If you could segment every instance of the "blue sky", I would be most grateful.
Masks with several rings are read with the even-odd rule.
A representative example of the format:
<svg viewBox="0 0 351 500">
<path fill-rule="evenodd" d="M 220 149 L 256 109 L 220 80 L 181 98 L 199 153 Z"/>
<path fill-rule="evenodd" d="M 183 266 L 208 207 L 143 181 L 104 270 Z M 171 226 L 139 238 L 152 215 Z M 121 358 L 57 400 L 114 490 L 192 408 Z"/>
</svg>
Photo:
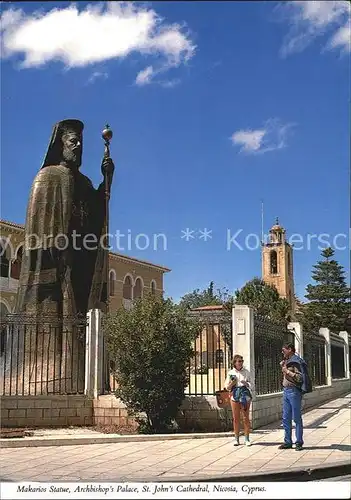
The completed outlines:
<svg viewBox="0 0 351 500">
<path fill-rule="evenodd" d="M 23 224 L 31 184 L 42 162 L 54 123 L 65 118 L 79 118 L 85 123 L 82 171 L 98 186 L 103 146 L 100 133 L 107 120 L 115 132 L 110 151 L 116 166 L 110 209 L 110 232 L 130 233 L 132 238 L 128 249 L 127 238 L 112 241 L 114 250 L 170 267 L 173 271 L 165 277 L 166 293 L 176 299 L 195 288 L 205 288 L 210 281 L 233 290 L 261 272 L 260 248 L 257 244 L 261 230 L 261 199 L 264 203 L 264 223 L 266 232 L 278 215 L 288 234 L 299 233 L 306 243 L 308 234 L 328 233 L 330 242 L 339 233 L 349 233 L 349 50 L 349 2 L 254 2 L 162 2 L 129 4 L 101 3 L 93 11 L 86 1 L 75 5 L 67 2 L 17 3 L 2 6 L 3 52 L 1 80 L 2 119 L 1 136 L 1 218 Z M 320 250 L 314 239 L 309 247 L 294 251 L 294 268 L 296 292 L 301 298 Z M 228 230 L 231 237 L 241 228 L 238 243 L 243 247 L 246 235 L 252 233 L 248 244 L 257 250 L 227 248 Z M 148 235 L 151 244 L 144 250 L 138 248 L 135 237 L 141 233 Z M 336 251 L 336 258 L 349 269 L 349 249 Z M 181 237 L 186 228 L 195 231 L 189 241 Z M 205 228 L 212 231 L 207 241 L 198 237 Z M 165 234 L 158 241 L 158 247 L 153 245 L 153 234 Z M 337 242 L 340 247 L 348 246 L 347 238 L 340 237 Z M 140 236 L 139 247 L 144 244 L 145 238 Z"/>
</svg>

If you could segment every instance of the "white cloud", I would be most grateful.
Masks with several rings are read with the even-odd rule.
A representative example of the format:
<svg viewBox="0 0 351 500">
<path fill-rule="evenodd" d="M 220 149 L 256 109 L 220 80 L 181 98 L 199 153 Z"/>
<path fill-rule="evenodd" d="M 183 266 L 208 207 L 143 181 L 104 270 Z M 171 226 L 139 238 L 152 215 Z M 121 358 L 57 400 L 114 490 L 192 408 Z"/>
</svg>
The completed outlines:
<svg viewBox="0 0 351 500">
<path fill-rule="evenodd" d="M 177 67 L 186 62 L 194 55 L 196 49 L 183 25 L 175 24 L 167 24 L 154 10 L 138 4 L 123 2 L 105 2 L 87 6 L 80 10 L 74 4 L 64 8 L 55 8 L 48 12 L 37 12 L 27 16 L 21 9 L 7 9 L 1 16 L 2 57 L 9 58 L 19 54 L 23 55 L 22 68 L 40 67 L 51 61 L 60 61 L 68 68 L 82 67 L 109 60 L 125 58 L 134 52 L 144 56 L 155 56 L 159 70 L 153 70 L 153 74 L 171 67 Z M 150 74 L 148 80 L 150 84 L 153 75 Z"/>
<path fill-rule="evenodd" d="M 333 49 L 340 48 L 344 52 L 351 52 L 351 17 L 344 26 L 340 28 L 333 36 L 330 40 L 327 48 Z"/>
<path fill-rule="evenodd" d="M 93 72 L 91 76 L 89 77 L 88 82 L 90 84 L 94 83 L 97 79 L 101 79 L 106 80 L 108 77 L 108 73 L 104 72 L 103 72 L 95 71 L 97 72 Z"/>
<path fill-rule="evenodd" d="M 155 73 L 153 68 L 152 66 L 148 66 L 143 70 L 138 73 L 135 83 L 140 86 L 142 86 L 151 83 L 151 81 Z"/>
<path fill-rule="evenodd" d="M 232 140 L 234 144 L 238 145 L 242 145 L 242 151 L 251 152 L 257 152 L 261 147 L 263 138 L 265 134 L 265 130 L 252 130 L 242 130 L 235 132 L 232 136 Z"/>
<path fill-rule="evenodd" d="M 176 86 L 180 83 L 180 79 L 175 79 L 171 80 L 161 81 L 160 84 L 162 86 L 165 88 L 172 88 Z"/>
<path fill-rule="evenodd" d="M 288 131 L 294 124 L 283 124 L 277 119 L 270 119 L 265 122 L 263 127 L 255 130 L 251 129 L 244 129 L 234 132 L 231 138 L 233 145 L 240 146 L 240 153 L 255 154 L 261 154 L 283 148 L 287 145 L 287 137 Z"/>
<path fill-rule="evenodd" d="M 293 53 L 301 52 L 319 36 L 324 35 L 328 32 L 332 36 L 326 46 L 327 49 L 338 49 L 342 52 L 350 52 L 351 48 L 351 37 L 350 29 L 351 9 L 350 2 L 341 0 L 337 1 L 331 1 L 290 1 L 283 4 L 279 5 L 279 11 L 283 14 L 284 20 L 288 20 L 290 26 L 290 30 L 284 40 L 281 50 L 282 57 L 285 57 Z"/>
<path fill-rule="evenodd" d="M 136 78 L 135 83 L 139 86 L 143 86 L 152 83 L 156 83 L 161 86 L 165 88 L 172 88 L 180 83 L 180 79 L 165 80 L 155 79 L 156 75 L 163 73 L 169 69 L 168 65 L 157 69 L 152 66 L 148 66 L 143 70 L 139 72 Z"/>
</svg>

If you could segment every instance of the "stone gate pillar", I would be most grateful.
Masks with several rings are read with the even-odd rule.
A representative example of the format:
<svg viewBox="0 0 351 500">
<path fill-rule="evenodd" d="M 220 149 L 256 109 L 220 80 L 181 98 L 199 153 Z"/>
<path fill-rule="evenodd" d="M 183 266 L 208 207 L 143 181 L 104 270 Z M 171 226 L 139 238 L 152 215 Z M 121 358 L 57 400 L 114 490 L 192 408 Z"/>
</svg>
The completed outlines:
<svg viewBox="0 0 351 500">
<path fill-rule="evenodd" d="M 344 358 L 345 374 L 345 378 L 350 378 L 350 361 L 349 352 L 350 354 L 349 345 L 349 336 L 347 331 L 340 331 L 339 334 L 344 340 L 345 344 L 344 345 Z"/>
<path fill-rule="evenodd" d="M 331 351 L 331 347 L 330 330 L 327 328 L 320 328 L 319 331 L 320 335 L 322 335 L 325 339 L 325 362 L 327 385 L 331 385 L 332 383 L 332 372 Z"/>
<path fill-rule="evenodd" d="M 296 353 L 297 353 L 302 359 L 304 355 L 303 344 L 303 332 L 302 325 L 298 322 L 290 322 L 288 325 L 288 329 L 292 331 L 294 334 L 294 341 Z"/>
<path fill-rule="evenodd" d="M 255 375 L 255 365 L 254 342 L 254 314 L 253 309 L 245 305 L 237 305 L 232 309 L 233 331 L 233 355 L 240 354 L 245 359 L 245 366 L 250 372 L 253 378 Z"/>
<path fill-rule="evenodd" d="M 87 317 L 86 340 L 86 352 L 85 375 L 85 395 L 90 397 L 97 398 L 98 395 L 103 393 L 104 385 L 104 351 L 102 325 L 102 312 L 98 309 L 93 309 L 88 312 Z"/>
</svg>

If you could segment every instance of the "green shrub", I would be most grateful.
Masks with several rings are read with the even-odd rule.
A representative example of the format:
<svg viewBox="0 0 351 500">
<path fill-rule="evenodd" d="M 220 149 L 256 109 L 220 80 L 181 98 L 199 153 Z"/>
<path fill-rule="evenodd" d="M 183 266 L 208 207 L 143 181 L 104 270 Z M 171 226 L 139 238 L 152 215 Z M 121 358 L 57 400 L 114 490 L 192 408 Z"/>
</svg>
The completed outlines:
<svg viewBox="0 0 351 500">
<path fill-rule="evenodd" d="M 186 311 L 169 300 L 155 297 L 151 295 L 143 299 L 136 301 L 132 309 L 128 311 L 123 309 L 107 318 L 105 326 L 105 333 L 110 357 L 115 363 L 115 377 L 119 386 L 115 394 L 126 406 L 129 414 L 136 418 L 140 426 L 140 432 L 154 433 L 169 432 L 184 397 L 184 392 L 189 382 L 187 368 L 190 359 L 193 354 L 192 343 L 201 330 L 200 323 L 188 317 Z M 147 417 L 140 417 L 140 413 L 144 413 Z"/>
</svg>

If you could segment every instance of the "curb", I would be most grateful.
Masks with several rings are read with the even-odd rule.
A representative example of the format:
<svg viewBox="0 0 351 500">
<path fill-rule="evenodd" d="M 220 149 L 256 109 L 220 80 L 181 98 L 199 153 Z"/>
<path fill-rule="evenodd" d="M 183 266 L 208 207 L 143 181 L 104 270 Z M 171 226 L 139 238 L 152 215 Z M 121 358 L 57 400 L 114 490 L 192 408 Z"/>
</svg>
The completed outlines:
<svg viewBox="0 0 351 500">
<path fill-rule="evenodd" d="M 218 432 L 214 433 L 200 433 L 170 434 L 138 435 L 110 435 L 95 437 L 91 436 L 44 438 L 29 437 L 25 438 L 4 438 L 0 439 L 0 449 L 9 448 L 34 447 L 63 446 L 71 446 L 95 444 L 104 444 L 126 442 L 136 442 L 159 441 L 174 440 L 195 439 L 214 438 L 233 437 L 233 432 Z"/>
<path fill-rule="evenodd" d="M 245 475 L 238 474 L 234 475 L 202 476 L 196 478 L 192 477 L 181 477 L 181 482 L 216 482 L 220 483 L 225 482 L 239 482 L 248 483 L 252 482 L 256 483 L 263 482 L 288 482 L 286 481 L 296 482 L 317 481 L 322 479 L 326 479 L 339 476 L 349 475 L 351 472 L 351 466 L 350 461 L 341 461 L 333 465 L 316 466 L 315 468 L 293 468 L 289 470 L 269 472 L 264 473 L 256 472 Z M 170 477 L 164 478 L 158 476 L 156 481 L 169 482 L 179 482 L 179 476 L 174 478 Z M 147 479 L 143 482 L 152 482 L 153 480 Z"/>
</svg>

